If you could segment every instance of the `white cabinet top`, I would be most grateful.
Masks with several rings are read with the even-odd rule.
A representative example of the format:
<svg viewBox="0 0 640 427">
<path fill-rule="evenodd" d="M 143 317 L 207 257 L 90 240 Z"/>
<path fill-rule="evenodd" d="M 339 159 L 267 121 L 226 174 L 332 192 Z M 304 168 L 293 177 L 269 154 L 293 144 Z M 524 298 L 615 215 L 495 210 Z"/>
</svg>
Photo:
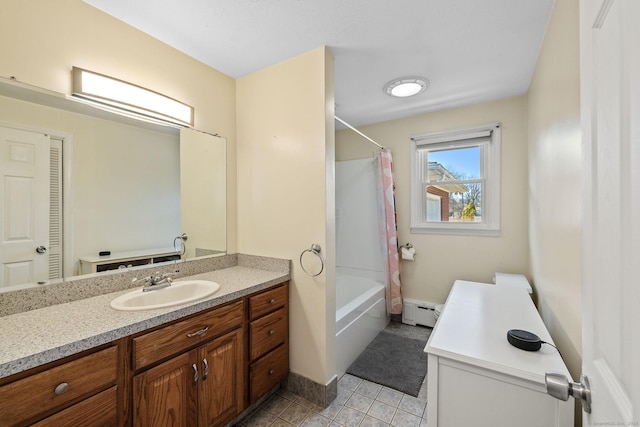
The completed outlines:
<svg viewBox="0 0 640 427">
<path fill-rule="evenodd" d="M 546 344 L 537 352 L 524 351 L 513 346 L 507 341 L 507 331 L 511 329 L 521 329 L 537 334 L 543 341 L 554 343 L 525 288 L 504 286 L 458 280 L 454 284 L 438 321 L 425 348 L 427 353 L 544 384 L 545 371 L 556 371 L 569 375 L 567 368 L 556 349 Z"/>
<path fill-rule="evenodd" d="M 122 252 L 114 252 L 109 255 L 103 256 L 93 255 L 80 257 L 79 260 L 83 262 L 94 263 L 103 263 L 123 261 L 149 257 L 159 257 L 163 256 L 176 255 L 181 253 L 173 248 L 156 248 L 150 249 L 132 251 Z"/>
</svg>

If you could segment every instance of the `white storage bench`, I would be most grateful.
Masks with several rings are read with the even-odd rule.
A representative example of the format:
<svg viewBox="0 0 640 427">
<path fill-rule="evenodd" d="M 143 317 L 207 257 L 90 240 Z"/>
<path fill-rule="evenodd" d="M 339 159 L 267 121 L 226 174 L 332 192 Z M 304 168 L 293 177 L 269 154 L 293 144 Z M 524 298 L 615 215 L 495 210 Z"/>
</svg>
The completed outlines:
<svg viewBox="0 0 640 427">
<path fill-rule="evenodd" d="M 546 371 L 557 371 L 571 377 L 557 349 L 545 344 L 536 352 L 525 351 L 512 346 L 507 340 L 507 331 L 511 329 L 524 329 L 537 335 L 544 341 L 553 342 L 527 291 L 522 288 L 463 281 L 456 281 L 448 298 L 444 309 L 425 348 L 428 358 L 428 389 L 427 420 L 430 427 L 486 426 L 490 427 L 511 426 L 528 427 L 572 427 L 574 423 L 574 399 L 564 402 L 547 395 L 544 378 Z"/>
</svg>

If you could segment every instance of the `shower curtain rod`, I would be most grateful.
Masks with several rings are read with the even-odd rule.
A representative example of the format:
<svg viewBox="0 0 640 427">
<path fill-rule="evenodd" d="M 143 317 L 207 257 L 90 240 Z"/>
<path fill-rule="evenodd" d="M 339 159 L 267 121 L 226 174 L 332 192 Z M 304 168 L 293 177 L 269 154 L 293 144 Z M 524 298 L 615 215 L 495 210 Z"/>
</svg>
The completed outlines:
<svg viewBox="0 0 640 427">
<path fill-rule="evenodd" d="M 384 147 L 363 133 L 343 120 L 338 117 L 339 116 L 334 116 L 335 120 L 339 122 L 358 134 L 380 148 L 380 149 L 384 149 Z"/>
</svg>

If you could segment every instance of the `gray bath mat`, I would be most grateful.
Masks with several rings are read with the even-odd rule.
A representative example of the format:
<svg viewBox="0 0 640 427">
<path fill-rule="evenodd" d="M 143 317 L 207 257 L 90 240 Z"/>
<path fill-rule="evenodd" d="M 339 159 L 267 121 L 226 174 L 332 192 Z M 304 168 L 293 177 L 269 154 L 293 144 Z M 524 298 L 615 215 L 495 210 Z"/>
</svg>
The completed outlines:
<svg viewBox="0 0 640 427">
<path fill-rule="evenodd" d="M 424 352 L 425 343 L 415 339 L 408 338 L 382 331 L 374 339 L 363 352 L 347 370 L 349 374 L 389 387 L 407 394 L 417 397 L 427 371 L 427 356 Z"/>
</svg>

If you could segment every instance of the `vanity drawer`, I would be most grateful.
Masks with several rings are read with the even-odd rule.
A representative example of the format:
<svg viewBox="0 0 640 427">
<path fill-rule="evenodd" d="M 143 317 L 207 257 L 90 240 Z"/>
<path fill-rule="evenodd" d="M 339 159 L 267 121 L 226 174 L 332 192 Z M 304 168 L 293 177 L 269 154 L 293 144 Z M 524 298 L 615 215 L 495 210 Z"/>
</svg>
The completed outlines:
<svg viewBox="0 0 640 427">
<path fill-rule="evenodd" d="M 288 329 L 288 320 L 285 308 L 282 308 L 278 310 L 254 321 L 250 325 L 250 360 L 254 360 L 286 341 Z"/>
<path fill-rule="evenodd" d="M 250 402 L 253 403 L 265 393 L 276 385 L 287 375 L 289 366 L 288 351 L 288 345 L 285 343 L 254 363 L 250 367 Z"/>
<path fill-rule="evenodd" d="M 140 336 L 133 339 L 134 369 L 138 369 L 183 351 L 223 333 L 242 326 L 244 317 L 244 302 L 240 300 L 233 303 L 196 316 L 186 320 L 175 323 L 157 330 Z"/>
<path fill-rule="evenodd" d="M 78 426 L 89 427 L 114 426 L 118 424 L 117 415 L 117 405 L 116 401 L 117 397 L 116 386 L 97 394 L 49 417 L 33 425 L 32 427 L 74 427 Z"/>
<path fill-rule="evenodd" d="M 286 305 L 288 298 L 288 286 L 285 285 L 250 297 L 249 298 L 250 319 L 253 320 L 277 309 Z"/>
<path fill-rule="evenodd" d="M 90 394 L 116 382 L 117 367 L 117 347 L 114 346 L 32 375 L 0 387 L 0 414 L 2 414 L 0 421 L 1 426 L 18 424 L 54 408 L 61 407 L 74 400 Z"/>
</svg>

